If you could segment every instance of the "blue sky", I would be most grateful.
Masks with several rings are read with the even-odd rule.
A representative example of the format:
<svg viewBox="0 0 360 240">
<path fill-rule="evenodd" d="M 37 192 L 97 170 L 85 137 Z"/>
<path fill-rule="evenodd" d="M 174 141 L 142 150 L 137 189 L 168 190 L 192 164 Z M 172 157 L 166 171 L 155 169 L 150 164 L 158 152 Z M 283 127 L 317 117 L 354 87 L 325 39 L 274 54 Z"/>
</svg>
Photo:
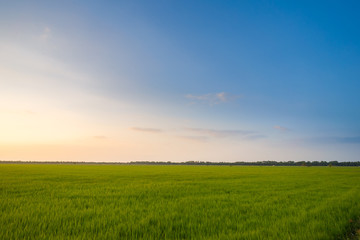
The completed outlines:
<svg viewBox="0 0 360 240">
<path fill-rule="evenodd" d="M 355 0 L 344 3 L 332 1 L 120 1 L 10 1 L 0 3 L 0 82 L 1 118 L 0 159 L 108 161 L 156 160 L 161 161 L 222 161 L 303 160 L 307 161 L 322 160 L 359 161 L 360 147 L 360 82 L 360 20 L 358 16 L 359 3 Z"/>
</svg>

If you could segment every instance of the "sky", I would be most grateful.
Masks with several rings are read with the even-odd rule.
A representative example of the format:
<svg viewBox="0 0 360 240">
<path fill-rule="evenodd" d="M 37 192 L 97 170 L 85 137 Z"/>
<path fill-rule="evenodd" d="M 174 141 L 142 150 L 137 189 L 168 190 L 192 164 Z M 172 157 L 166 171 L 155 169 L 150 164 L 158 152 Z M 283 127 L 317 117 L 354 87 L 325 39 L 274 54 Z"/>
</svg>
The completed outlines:
<svg viewBox="0 0 360 240">
<path fill-rule="evenodd" d="M 156 161 L 214 161 L 221 162 L 248 161 L 360 161 L 360 19 L 358 15 L 360 1 L 179 1 L 165 0 L 143 1 L 20 1 L 0 1 L 0 159 L 31 161 L 99 161 L 103 162 Z"/>
</svg>

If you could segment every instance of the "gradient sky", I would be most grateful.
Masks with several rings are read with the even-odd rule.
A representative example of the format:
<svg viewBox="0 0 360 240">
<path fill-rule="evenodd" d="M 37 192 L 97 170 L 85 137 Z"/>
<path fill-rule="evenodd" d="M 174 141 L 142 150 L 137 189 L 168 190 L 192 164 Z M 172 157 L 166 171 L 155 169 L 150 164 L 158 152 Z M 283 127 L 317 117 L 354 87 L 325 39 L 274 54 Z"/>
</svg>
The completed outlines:
<svg viewBox="0 0 360 240">
<path fill-rule="evenodd" d="M 274 160 L 279 161 L 360 161 L 360 34 L 359 1 L 161 1 L 0 1 L 0 160 L 49 161 L 254 161 Z"/>
</svg>

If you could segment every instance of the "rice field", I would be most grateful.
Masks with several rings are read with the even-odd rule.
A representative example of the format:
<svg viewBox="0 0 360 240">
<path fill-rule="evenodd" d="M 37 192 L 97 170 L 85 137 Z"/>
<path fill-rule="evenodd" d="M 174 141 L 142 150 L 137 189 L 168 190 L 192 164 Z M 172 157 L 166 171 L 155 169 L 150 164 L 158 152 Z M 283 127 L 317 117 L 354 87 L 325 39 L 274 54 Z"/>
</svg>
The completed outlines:
<svg viewBox="0 0 360 240">
<path fill-rule="evenodd" d="M 345 239 L 360 216 L 360 168 L 352 167 L 254 167 L 200 166 L 100 165 L 0 164 L 0 239 L 302 239 Z"/>
</svg>

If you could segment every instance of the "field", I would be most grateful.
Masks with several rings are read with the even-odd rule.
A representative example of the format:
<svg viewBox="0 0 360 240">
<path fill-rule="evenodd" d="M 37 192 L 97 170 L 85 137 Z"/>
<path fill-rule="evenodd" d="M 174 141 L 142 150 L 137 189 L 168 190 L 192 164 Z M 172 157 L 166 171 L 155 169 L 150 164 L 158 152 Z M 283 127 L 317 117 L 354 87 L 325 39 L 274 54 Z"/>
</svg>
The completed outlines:
<svg viewBox="0 0 360 240">
<path fill-rule="evenodd" d="M 126 165 L 55 165 L 25 164 L 0 164 L 0 239 L 302 239 L 344 239 L 360 216 L 360 168 L 331 167 L 240 167 L 218 166 L 148 166 Z"/>
</svg>

